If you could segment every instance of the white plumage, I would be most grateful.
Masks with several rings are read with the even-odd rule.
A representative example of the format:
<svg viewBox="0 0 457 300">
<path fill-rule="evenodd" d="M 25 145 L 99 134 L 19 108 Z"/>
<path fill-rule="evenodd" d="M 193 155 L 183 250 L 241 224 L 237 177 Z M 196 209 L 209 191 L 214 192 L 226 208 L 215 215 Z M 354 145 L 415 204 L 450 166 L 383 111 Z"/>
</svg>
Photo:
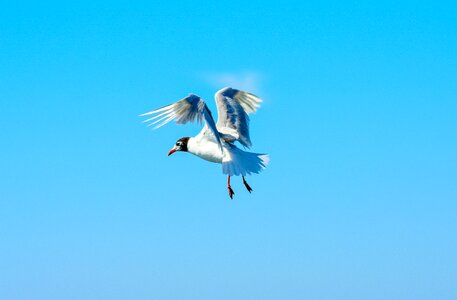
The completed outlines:
<svg viewBox="0 0 457 300">
<path fill-rule="evenodd" d="M 209 109 L 203 99 L 196 95 L 192 94 L 174 103 L 146 113 L 140 116 L 152 116 L 143 122 L 151 122 L 149 126 L 154 125 L 158 128 L 173 120 L 180 125 L 189 122 L 200 122 L 205 121 L 205 125 L 199 134 L 194 137 L 186 137 L 178 140 L 169 155 L 177 151 L 186 151 L 208 161 L 222 164 L 222 172 L 228 176 L 228 184 L 229 194 L 232 199 L 233 191 L 230 186 L 230 176 L 243 176 L 243 182 L 248 190 L 252 190 L 245 180 L 244 176 L 261 172 L 267 165 L 269 161 L 268 155 L 243 151 L 233 143 L 238 142 L 246 148 L 252 147 L 249 131 L 249 118 L 248 113 L 253 113 L 260 107 L 261 99 L 252 94 L 225 86 L 215 94 L 218 114 L 218 120 L 216 124 Z"/>
</svg>

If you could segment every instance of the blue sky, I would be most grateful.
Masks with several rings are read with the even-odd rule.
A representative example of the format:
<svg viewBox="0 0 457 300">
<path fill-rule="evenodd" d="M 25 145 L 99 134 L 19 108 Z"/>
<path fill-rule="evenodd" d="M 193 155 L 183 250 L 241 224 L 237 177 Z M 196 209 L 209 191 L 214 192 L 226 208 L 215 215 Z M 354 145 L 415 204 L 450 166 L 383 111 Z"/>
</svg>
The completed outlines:
<svg viewBox="0 0 457 300">
<path fill-rule="evenodd" d="M 291 2 L 190 2 L 151 3 L 78 1 L 74 6 L 51 2 L 0 4 L 0 150 L 0 299 L 457 299 L 457 117 L 457 5 L 450 1 L 380 1 L 365 3 L 347 1 Z M 154 132 L 141 123 L 139 114 L 177 100 L 191 92 L 203 97 L 215 114 L 213 93 L 225 85 L 246 89 L 264 98 L 263 106 L 251 119 L 252 150 L 271 154 L 271 164 L 264 173 L 248 178 L 254 192 L 249 195 L 238 178 L 232 181 L 236 199 L 229 201 L 221 168 L 182 152 L 167 158 L 166 154 L 179 137 L 197 134 L 198 125 L 178 126 L 170 124 Z"/>
</svg>

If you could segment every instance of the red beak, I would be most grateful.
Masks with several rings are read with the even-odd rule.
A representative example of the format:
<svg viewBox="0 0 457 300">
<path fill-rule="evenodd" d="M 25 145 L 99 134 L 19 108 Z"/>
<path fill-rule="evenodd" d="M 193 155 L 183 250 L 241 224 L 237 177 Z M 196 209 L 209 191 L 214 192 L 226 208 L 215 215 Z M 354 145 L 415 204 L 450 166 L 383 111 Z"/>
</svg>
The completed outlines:
<svg viewBox="0 0 457 300">
<path fill-rule="evenodd" d="M 170 150 L 168 154 L 168 156 L 169 156 L 175 152 L 176 152 L 176 149 L 174 148 Z"/>
</svg>

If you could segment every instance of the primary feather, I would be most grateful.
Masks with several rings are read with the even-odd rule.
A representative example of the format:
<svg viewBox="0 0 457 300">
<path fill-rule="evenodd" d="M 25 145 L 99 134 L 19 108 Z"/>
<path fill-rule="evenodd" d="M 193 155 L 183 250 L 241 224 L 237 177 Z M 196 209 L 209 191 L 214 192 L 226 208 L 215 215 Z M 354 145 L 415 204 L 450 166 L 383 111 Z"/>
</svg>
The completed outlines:
<svg viewBox="0 0 457 300">
<path fill-rule="evenodd" d="M 248 113 L 254 113 L 260 105 L 261 99 L 255 95 L 242 91 L 228 87 L 224 87 L 215 94 L 216 105 L 217 104 L 218 116 L 217 127 L 218 131 L 228 136 L 228 138 L 232 141 L 238 140 L 242 145 L 248 148 L 252 146 L 249 133 L 249 118 Z"/>
<path fill-rule="evenodd" d="M 159 128 L 171 121 L 174 120 L 179 124 L 184 124 L 190 122 L 196 122 L 200 123 L 204 120 L 207 126 L 205 126 L 204 130 L 210 130 L 220 148 L 222 149 L 222 145 L 218 131 L 210 111 L 202 98 L 193 94 L 191 94 L 186 97 L 174 103 L 152 111 L 145 113 L 139 116 L 147 116 L 152 115 L 152 117 L 142 122 L 152 122 L 147 126 L 155 125 L 155 129 Z"/>
</svg>

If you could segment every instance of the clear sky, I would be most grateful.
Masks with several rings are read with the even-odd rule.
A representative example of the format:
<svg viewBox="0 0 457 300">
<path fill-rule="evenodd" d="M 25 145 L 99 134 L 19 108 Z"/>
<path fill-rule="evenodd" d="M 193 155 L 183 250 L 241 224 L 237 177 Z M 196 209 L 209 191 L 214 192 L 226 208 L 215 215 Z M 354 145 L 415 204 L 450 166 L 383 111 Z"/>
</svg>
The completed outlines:
<svg viewBox="0 0 457 300">
<path fill-rule="evenodd" d="M 454 1 L 316 1 L 312 3 L 263 1 L 212 1 L 108 2 L 80 1 L 74 5 L 46 2 L 2 1 L 0 11 L 0 300 L 69 299 L 457 299 L 457 6 Z M 272 163 L 264 173 L 247 178 L 255 192 L 248 194 L 238 177 L 233 180 L 235 199 L 229 200 L 221 167 L 185 153 L 165 156 L 178 138 L 198 133 L 198 125 L 180 126 L 169 124 L 155 132 L 140 122 L 139 114 L 175 101 L 192 92 L 202 96 L 216 115 L 213 92 L 227 85 L 252 91 L 264 99 L 262 108 L 251 118 L 252 151 L 270 153 Z"/>
</svg>

